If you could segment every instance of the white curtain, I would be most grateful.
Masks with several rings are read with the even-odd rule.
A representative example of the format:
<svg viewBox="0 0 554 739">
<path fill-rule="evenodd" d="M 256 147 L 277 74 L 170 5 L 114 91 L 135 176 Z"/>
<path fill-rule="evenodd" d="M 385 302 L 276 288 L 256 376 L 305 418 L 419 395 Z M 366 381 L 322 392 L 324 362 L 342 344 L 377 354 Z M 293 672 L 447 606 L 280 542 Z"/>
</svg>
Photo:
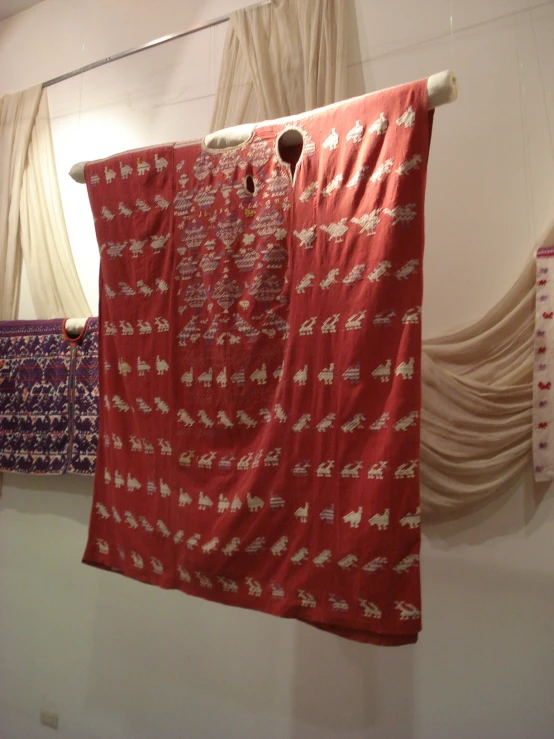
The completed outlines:
<svg viewBox="0 0 554 739">
<path fill-rule="evenodd" d="M 7 320 L 17 318 L 22 258 L 25 260 L 34 307 L 38 318 L 50 318 L 74 315 L 87 316 L 91 314 L 76 271 L 64 220 L 56 174 L 46 90 L 38 86 L 0 99 L 0 319 Z"/>
<path fill-rule="evenodd" d="M 346 97 L 347 81 L 346 19 L 351 0 L 275 0 L 269 5 L 242 9 L 231 14 L 211 127 L 212 132 L 236 124 L 253 122 L 290 115 L 338 101 Z"/>
<path fill-rule="evenodd" d="M 535 284 L 535 260 L 531 257 L 520 278 L 503 299 L 480 320 L 461 330 L 423 342 L 422 368 L 421 469 L 423 512 L 429 517 L 462 510 L 472 505 L 483 504 L 524 468 L 531 458 L 532 430 L 532 378 Z M 350 3 L 343 0 L 284 0 L 267 7 L 253 7 L 231 14 L 219 86 L 212 121 L 212 131 L 234 125 L 292 114 L 343 99 L 346 87 L 345 30 Z M 553 243 L 554 228 L 538 244 Z"/>
</svg>

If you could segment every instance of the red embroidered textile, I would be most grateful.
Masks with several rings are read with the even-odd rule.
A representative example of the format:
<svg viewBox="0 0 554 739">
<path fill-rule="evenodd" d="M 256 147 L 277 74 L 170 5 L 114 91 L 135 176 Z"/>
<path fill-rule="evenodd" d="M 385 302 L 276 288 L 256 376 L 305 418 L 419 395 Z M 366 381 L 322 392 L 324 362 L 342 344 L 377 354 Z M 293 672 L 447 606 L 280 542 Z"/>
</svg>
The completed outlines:
<svg viewBox="0 0 554 739">
<path fill-rule="evenodd" d="M 100 388 L 102 404 L 94 503 L 84 561 L 146 582 L 229 604 L 294 618 L 351 639 L 378 644 L 415 643 L 420 626 L 419 434 L 422 276 L 424 195 L 431 121 L 425 80 L 257 126 L 245 144 L 213 151 L 199 141 L 129 151 L 86 166 L 86 180 L 101 252 L 100 347 Z M 280 154 L 280 134 L 293 127 L 302 135 L 302 152 L 294 168 Z"/>
</svg>

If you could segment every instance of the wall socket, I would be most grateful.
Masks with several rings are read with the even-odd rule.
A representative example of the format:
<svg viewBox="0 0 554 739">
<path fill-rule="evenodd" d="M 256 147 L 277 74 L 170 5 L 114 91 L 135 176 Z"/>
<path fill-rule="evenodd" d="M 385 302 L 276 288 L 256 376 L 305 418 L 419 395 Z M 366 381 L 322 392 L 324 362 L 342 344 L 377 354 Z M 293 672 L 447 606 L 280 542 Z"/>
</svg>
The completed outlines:
<svg viewBox="0 0 554 739">
<path fill-rule="evenodd" d="M 42 709 L 40 713 L 40 723 L 51 728 L 56 729 L 58 728 L 58 713 L 52 710 Z"/>
</svg>

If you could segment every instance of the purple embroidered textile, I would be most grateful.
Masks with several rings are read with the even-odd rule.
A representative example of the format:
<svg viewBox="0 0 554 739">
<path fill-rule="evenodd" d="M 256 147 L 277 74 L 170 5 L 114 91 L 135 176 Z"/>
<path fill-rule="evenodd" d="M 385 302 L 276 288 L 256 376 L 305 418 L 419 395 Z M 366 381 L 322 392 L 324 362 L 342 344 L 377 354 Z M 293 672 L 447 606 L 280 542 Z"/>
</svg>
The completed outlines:
<svg viewBox="0 0 554 739">
<path fill-rule="evenodd" d="M 67 472 L 94 475 L 98 432 L 98 322 L 96 318 L 88 320 L 80 336 L 73 338 L 66 334 L 63 320 L 0 322 L 0 471 L 41 474 L 62 474 Z"/>
</svg>

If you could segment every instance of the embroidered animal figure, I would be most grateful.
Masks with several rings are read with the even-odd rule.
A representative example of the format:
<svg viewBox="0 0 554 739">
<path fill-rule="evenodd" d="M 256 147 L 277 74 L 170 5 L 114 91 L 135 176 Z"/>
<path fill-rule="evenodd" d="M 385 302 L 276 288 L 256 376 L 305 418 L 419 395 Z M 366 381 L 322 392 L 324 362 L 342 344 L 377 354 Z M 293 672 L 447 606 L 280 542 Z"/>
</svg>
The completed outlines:
<svg viewBox="0 0 554 739">
<path fill-rule="evenodd" d="M 222 494 L 219 495 L 218 508 L 218 513 L 223 513 L 227 511 L 229 509 L 230 505 L 230 501 Z"/>
<path fill-rule="evenodd" d="M 143 296 L 148 297 L 152 295 L 153 291 L 150 287 L 141 280 L 140 279 L 137 283 L 137 287 L 139 291 Z"/>
<path fill-rule="evenodd" d="M 109 519 L 110 515 L 108 511 L 104 505 L 100 503 L 96 503 L 96 508 L 99 515 L 105 520 Z"/>
<path fill-rule="evenodd" d="M 132 369 L 130 365 L 122 359 L 118 359 L 118 370 L 119 374 L 125 376 L 131 373 Z"/>
<path fill-rule="evenodd" d="M 366 314 L 366 309 L 354 314 L 355 315 L 350 316 L 345 325 L 345 330 L 349 331 L 352 330 L 361 330 L 362 322 Z"/>
<path fill-rule="evenodd" d="M 415 112 L 410 104 L 404 114 L 397 119 L 396 122 L 398 126 L 403 126 L 406 128 L 413 127 L 415 120 Z"/>
<path fill-rule="evenodd" d="M 321 333 L 336 333 L 336 327 L 338 322 L 340 318 L 340 314 L 334 314 L 326 319 L 323 323 L 321 327 Z"/>
<path fill-rule="evenodd" d="M 384 135 L 388 128 L 389 123 L 383 112 L 381 112 L 378 118 L 371 125 L 369 129 L 369 133 L 375 133 L 379 135 Z"/>
<path fill-rule="evenodd" d="M 363 571 L 372 573 L 383 569 L 388 562 L 387 557 L 376 557 L 361 568 Z"/>
<path fill-rule="evenodd" d="M 142 450 L 142 443 L 140 439 L 135 436 L 130 436 L 129 439 L 131 446 L 131 451 L 141 452 Z"/>
<path fill-rule="evenodd" d="M 418 307 L 412 308 L 407 310 L 402 318 L 402 323 L 407 324 L 419 324 L 419 317 L 421 313 L 421 308 L 419 305 Z"/>
<path fill-rule="evenodd" d="M 415 210 L 415 204 L 409 204 L 405 206 L 396 206 L 392 209 L 385 208 L 382 212 L 392 218 L 392 225 L 397 225 L 400 223 L 406 225 L 410 223 L 415 218 L 417 214 Z"/>
<path fill-rule="evenodd" d="M 415 476 L 415 470 L 418 465 L 418 460 L 412 460 L 410 461 L 399 465 L 394 474 L 396 479 L 411 478 Z"/>
<path fill-rule="evenodd" d="M 138 397 L 137 396 L 136 401 L 137 406 L 141 412 L 146 413 L 151 413 L 152 409 L 142 398 Z"/>
<path fill-rule="evenodd" d="M 395 310 L 385 310 L 387 311 L 382 311 L 376 314 L 373 320 L 373 325 L 381 325 L 388 326 L 392 325 L 392 318 L 396 316 Z"/>
<path fill-rule="evenodd" d="M 213 379 L 213 368 L 210 366 L 209 370 L 205 371 L 198 376 L 198 382 L 205 387 L 210 387 L 212 383 Z"/>
<path fill-rule="evenodd" d="M 385 412 L 372 424 L 369 426 L 370 430 L 378 431 L 386 427 L 390 416 L 389 412 Z"/>
<path fill-rule="evenodd" d="M 343 175 L 338 173 L 324 189 L 320 192 L 323 197 L 329 197 L 334 191 L 338 190 L 343 179 Z"/>
<path fill-rule="evenodd" d="M 127 207 L 124 203 L 120 202 L 118 206 L 118 209 L 121 215 L 125 216 L 123 217 L 128 217 L 132 216 L 132 210 Z"/>
<path fill-rule="evenodd" d="M 279 381 L 282 379 L 283 371 L 283 364 L 281 364 L 273 373 L 273 377 Z"/>
<path fill-rule="evenodd" d="M 415 554 L 407 556 L 398 562 L 393 568 L 394 571 L 398 573 L 407 572 L 413 567 L 417 566 L 419 562 L 419 555 Z"/>
<path fill-rule="evenodd" d="M 158 443 L 160 447 L 162 455 L 164 455 L 168 456 L 172 454 L 172 449 L 171 445 L 169 441 L 162 439 L 158 439 Z"/>
<path fill-rule="evenodd" d="M 151 248 L 155 251 L 159 251 L 165 247 L 171 235 L 169 234 L 165 236 L 159 235 L 155 235 L 151 237 Z"/>
<path fill-rule="evenodd" d="M 313 608 L 318 604 L 312 594 L 302 589 L 298 589 L 298 598 L 300 599 L 300 603 L 301 607 Z"/>
<path fill-rule="evenodd" d="M 400 268 L 395 272 L 396 279 L 401 280 L 407 279 L 411 274 L 415 273 L 419 264 L 419 260 L 413 259 L 407 262 Z"/>
<path fill-rule="evenodd" d="M 415 605 L 408 603 L 404 601 L 395 601 L 395 607 L 400 613 L 400 620 L 414 619 L 418 619 L 421 615 L 420 609 L 417 609 Z"/>
<path fill-rule="evenodd" d="M 113 323 L 105 320 L 104 325 L 104 329 L 105 335 L 116 335 L 118 331 L 117 330 L 117 326 Z"/>
<path fill-rule="evenodd" d="M 162 170 L 168 166 L 168 162 L 163 156 L 159 158 L 158 154 L 154 154 L 155 161 L 155 165 L 157 172 L 161 172 Z"/>
<path fill-rule="evenodd" d="M 192 503 L 192 499 L 190 495 L 186 492 L 182 491 L 182 489 L 180 489 L 179 494 L 179 500 L 178 505 L 181 507 L 186 507 L 184 506 L 189 505 Z"/>
<path fill-rule="evenodd" d="M 226 546 L 222 548 L 221 552 L 227 556 L 230 556 L 235 553 L 238 549 L 240 544 L 240 540 L 238 537 L 234 537 Z"/>
<path fill-rule="evenodd" d="M 303 336 L 308 335 L 313 335 L 313 329 L 316 324 L 317 320 L 317 316 L 305 320 L 302 324 L 299 330 L 299 335 Z"/>
<path fill-rule="evenodd" d="M 210 553 L 216 550 L 219 544 L 219 538 L 217 537 L 213 537 L 212 539 L 201 547 L 201 550 L 205 553 Z"/>
<path fill-rule="evenodd" d="M 384 460 L 380 460 L 382 461 L 377 462 L 372 465 L 368 471 L 368 475 L 367 475 L 369 479 L 383 479 L 384 475 L 388 462 Z"/>
<path fill-rule="evenodd" d="M 228 592 L 237 593 L 238 591 L 238 584 L 234 581 L 228 578 L 222 576 L 218 576 L 216 580 L 222 584 L 224 592 Z"/>
<path fill-rule="evenodd" d="M 287 421 L 287 416 L 280 404 L 275 404 L 274 409 L 273 409 L 276 417 L 279 422 L 279 423 L 283 423 Z"/>
<path fill-rule="evenodd" d="M 314 181 L 303 191 L 299 198 L 301 202 L 305 202 L 309 200 L 310 197 L 314 196 L 317 190 L 318 185 L 317 181 Z"/>
<path fill-rule="evenodd" d="M 320 287 L 325 290 L 329 289 L 331 285 L 337 283 L 337 279 L 340 270 L 337 268 L 332 268 L 326 276 L 320 283 Z"/>
<path fill-rule="evenodd" d="M 279 460 L 282 449 L 278 447 L 268 452 L 264 459 L 264 466 L 279 466 Z"/>
<path fill-rule="evenodd" d="M 164 318 L 160 317 L 155 317 L 155 321 L 157 330 L 159 332 L 164 332 L 169 331 L 170 326 L 168 320 Z"/>
<path fill-rule="evenodd" d="M 272 416 L 270 410 L 266 408 L 262 408 L 261 410 L 260 408 L 259 414 L 262 418 L 262 420 L 266 423 L 270 423 L 272 420 Z"/>
<path fill-rule="evenodd" d="M 123 164 L 121 161 L 119 164 L 120 168 L 120 172 L 122 179 L 127 179 L 129 175 L 133 173 L 133 169 L 127 164 Z"/>
<path fill-rule="evenodd" d="M 269 501 L 270 508 L 275 509 L 283 508 L 285 505 L 285 500 L 279 496 L 271 495 Z"/>
<path fill-rule="evenodd" d="M 118 257 L 122 257 L 124 248 L 128 242 L 123 243 L 111 243 L 111 244 L 106 251 L 108 255 L 113 259 Z"/>
<path fill-rule="evenodd" d="M 214 422 L 210 418 L 204 410 L 201 410 L 197 412 L 198 417 L 201 423 L 207 428 L 211 428 L 214 426 Z"/>
<path fill-rule="evenodd" d="M 402 526 L 406 526 L 411 529 L 414 529 L 420 526 L 420 508 L 418 507 L 415 512 L 416 513 L 411 514 L 407 514 L 402 518 L 400 519 L 400 523 Z"/>
<path fill-rule="evenodd" d="M 236 414 L 238 421 L 243 425 L 249 428 L 251 428 L 257 425 L 257 421 L 251 418 L 246 412 L 242 410 L 238 410 Z"/>
<path fill-rule="evenodd" d="M 318 423 L 316 427 L 317 431 L 321 432 L 325 432 L 330 428 L 334 428 L 334 421 L 336 417 L 336 414 L 330 413 L 323 419 Z"/>
<path fill-rule="evenodd" d="M 313 563 L 314 563 L 316 567 L 322 567 L 331 560 L 332 553 L 330 549 L 325 549 L 313 559 Z"/>
<path fill-rule="evenodd" d="M 328 367 L 323 369 L 318 375 L 318 379 L 326 385 L 329 385 L 333 383 L 334 375 L 334 363 L 331 363 Z"/>
<path fill-rule="evenodd" d="M 260 368 L 256 370 L 251 374 L 250 379 L 260 385 L 266 384 L 267 380 L 267 374 L 265 362 Z"/>
<path fill-rule="evenodd" d="M 292 428 L 294 432 L 299 432 L 309 427 L 309 422 L 311 419 L 311 414 L 307 413 L 302 415 L 298 421 L 294 424 Z"/>
<path fill-rule="evenodd" d="M 327 477 L 327 478 L 331 477 L 332 472 L 335 462 L 334 460 L 327 460 L 327 461 L 320 463 L 317 468 L 316 475 L 319 477 Z"/>
<path fill-rule="evenodd" d="M 169 368 L 168 364 L 165 360 L 160 358 L 159 355 L 156 358 L 156 363 L 157 375 L 161 375 L 167 372 Z"/>
<path fill-rule="evenodd" d="M 388 529 L 390 518 L 390 509 L 386 508 L 383 513 L 373 515 L 369 520 L 370 525 L 376 527 L 379 531 Z"/>
<path fill-rule="evenodd" d="M 400 377 L 404 380 L 412 379 L 414 371 L 414 359 L 415 358 L 411 357 L 408 362 L 401 362 L 397 367 L 395 371 L 395 375 Z"/>
<path fill-rule="evenodd" d="M 132 550 L 131 555 L 133 562 L 134 567 L 138 569 L 143 569 L 144 565 L 144 563 L 142 557 L 138 554 Z"/>
<path fill-rule="evenodd" d="M 154 402 L 156 407 L 161 413 L 165 415 L 169 412 L 169 407 L 167 403 L 159 397 L 155 397 Z"/>
<path fill-rule="evenodd" d="M 389 261 L 385 260 L 380 262 L 369 275 L 368 278 L 371 282 L 378 282 L 381 278 L 389 275 L 389 271 L 393 264 Z"/>
<path fill-rule="evenodd" d="M 123 335 L 132 335 L 134 334 L 134 330 L 132 324 L 127 321 L 120 321 L 119 324 Z"/>
<path fill-rule="evenodd" d="M 380 619 L 382 616 L 382 612 L 375 603 L 368 601 L 364 599 L 359 599 L 359 603 L 363 610 L 363 614 L 365 618 L 371 618 Z"/>
<path fill-rule="evenodd" d="M 302 369 L 297 371 L 294 376 L 293 379 L 294 382 L 301 386 L 306 385 L 308 374 L 308 365 L 305 365 Z"/>
<path fill-rule="evenodd" d="M 390 381 L 391 367 L 391 361 L 389 358 L 385 363 L 380 365 L 372 371 L 372 375 L 375 379 L 379 379 L 382 383 Z"/>
<path fill-rule="evenodd" d="M 249 469 L 254 453 L 250 452 L 240 458 L 237 464 L 237 470 L 245 470 Z"/>
<path fill-rule="evenodd" d="M 348 232 L 348 227 L 346 224 L 347 219 L 346 217 L 337 222 L 333 222 L 328 225 L 321 225 L 319 228 L 329 235 L 329 241 L 333 240 L 337 243 L 341 243 L 344 239 L 344 235 Z"/>
<path fill-rule="evenodd" d="M 394 424 L 394 429 L 397 431 L 402 431 L 406 430 L 411 427 L 416 426 L 416 421 L 419 417 L 419 413 L 416 411 L 412 411 Z"/>
<path fill-rule="evenodd" d="M 155 196 L 154 200 L 156 204 L 161 210 L 165 210 L 169 207 L 170 203 L 164 198 L 160 195 L 159 194 Z"/>
<path fill-rule="evenodd" d="M 329 597 L 329 602 L 332 603 L 332 610 L 339 611 L 348 611 L 349 607 L 347 601 L 344 599 L 331 594 Z"/>
<path fill-rule="evenodd" d="M 242 369 L 234 373 L 231 377 L 231 383 L 233 384 L 240 385 L 244 385 L 245 383 L 245 375 L 244 368 L 240 368 Z"/>
<path fill-rule="evenodd" d="M 411 158 L 404 162 L 396 169 L 396 173 L 400 176 L 409 173 L 413 169 L 419 169 L 419 165 L 422 161 L 422 155 L 416 154 Z"/>
<path fill-rule="evenodd" d="M 194 450 L 189 450 L 181 454 L 179 458 L 179 465 L 184 466 L 189 466 L 192 464 L 192 460 L 195 458 L 196 454 Z"/>
<path fill-rule="evenodd" d="M 201 587 L 207 588 L 209 589 L 213 587 L 213 585 L 209 578 L 203 574 L 199 572 L 195 572 L 195 574 L 200 583 Z"/>
<path fill-rule="evenodd" d="M 216 457 L 216 452 L 212 451 L 204 454 L 199 458 L 198 463 L 198 467 L 206 469 L 211 469 L 214 461 Z"/>
<path fill-rule="evenodd" d="M 150 165 L 149 163 L 145 161 L 140 159 L 140 156 L 137 160 L 137 169 L 138 175 L 143 175 L 147 173 L 150 169 Z"/>
<path fill-rule="evenodd" d="M 335 150 L 338 146 L 339 138 L 335 128 L 332 128 L 331 132 L 325 140 L 322 147 L 331 151 Z"/>
<path fill-rule="evenodd" d="M 339 567 L 344 570 L 349 571 L 357 565 L 358 559 L 356 555 L 352 554 L 348 554 L 337 563 Z"/>
<path fill-rule="evenodd" d="M 334 504 L 328 508 L 322 510 L 320 514 L 320 519 L 325 522 L 330 524 L 334 523 Z"/>
<path fill-rule="evenodd" d="M 109 184 L 114 180 L 116 176 L 116 172 L 110 168 L 109 170 L 105 165 L 104 170 L 104 172 L 106 183 Z"/>
<path fill-rule="evenodd" d="M 189 370 L 184 373 L 181 377 L 181 382 L 185 384 L 187 388 L 188 387 L 192 387 L 194 377 L 193 370 L 192 366 Z"/>
<path fill-rule="evenodd" d="M 288 536 L 281 536 L 270 549 L 271 553 L 275 556 L 280 556 L 286 552 L 288 544 Z"/>
<path fill-rule="evenodd" d="M 143 376 L 148 372 L 150 372 L 151 368 L 151 367 L 147 362 L 143 360 L 139 357 L 137 357 L 137 368 L 138 374 L 139 376 Z"/>
<path fill-rule="evenodd" d="M 148 212 L 151 210 L 150 206 L 141 199 L 140 198 L 136 200 L 135 204 L 138 210 L 142 212 Z"/>
<path fill-rule="evenodd" d="M 349 131 L 346 136 L 346 141 L 352 143 L 360 143 L 363 137 L 364 127 L 358 119 L 355 124 Z"/>
<path fill-rule="evenodd" d="M 361 506 L 356 510 L 352 510 L 343 517 L 343 521 L 349 524 L 351 528 L 358 528 L 361 522 L 362 514 L 363 510 Z"/>
<path fill-rule="evenodd" d="M 341 427 L 342 431 L 348 433 L 352 433 L 358 429 L 363 429 L 363 421 L 366 421 L 364 414 L 360 413 L 356 413 L 351 419 L 344 423 Z"/>
<path fill-rule="evenodd" d="M 300 281 L 297 285 L 296 288 L 297 293 L 301 294 L 305 293 L 308 288 L 311 287 L 315 279 L 315 273 L 307 273 Z"/>
<path fill-rule="evenodd" d="M 262 593 L 262 589 L 259 582 L 250 577 L 246 577 L 245 580 L 248 586 L 248 595 L 256 597 L 260 597 Z"/>
<path fill-rule="evenodd" d="M 350 367 L 343 373 L 342 377 L 353 385 L 358 383 L 360 379 L 360 367 L 358 362 L 357 364 Z"/>
<path fill-rule="evenodd" d="M 257 512 L 262 509 L 264 505 L 264 501 L 257 496 L 253 496 L 248 492 L 246 497 L 247 501 L 247 505 L 250 512 Z"/>
<path fill-rule="evenodd" d="M 187 412 L 186 410 L 182 409 L 177 411 L 178 420 L 181 422 L 187 427 L 193 426 L 195 422 Z"/>
<path fill-rule="evenodd" d="M 250 554 L 254 554 L 260 552 L 264 548 L 265 542 L 265 537 L 257 537 L 252 543 L 245 548 L 245 552 Z"/>
<path fill-rule="evenodd" d="M 304 460 L 303 462 L 299 462 L 294 465 L 292 469 L 292 474 L 296 476 L 307 476 L 310 465 L 310 460 Z"/>
<path fill-rule="evenodd" d="M 114 395 L 112 399 L 113 404 L 116 409 L 122 412 L 127 412 L 130 410 L 130 406 L 118 395 Z"/>
<path fill-rule="evenodd" d="M 381 182 L 392 170 L 393 164 L 393 159 L 389 158 L 382 162 L 374 171 L 369 180 L 373 183 Z"/>
<path fill-rule="evenodd" d="M 226 428 L 232 428 L 234 425 L 232 421 L 228 418 L 227 414 L 223 411 L 218 411 L 217 416 L 218 420 L 218 424 L 223 426 Z"/>
<path fill-rule="evenodd" d="M 127 478 L 127 489 L 130 491 L 138 490 L 142 487 L 140 482 L 135 478 L 133 477 L 128 473 Z"/>
<path fill-rule="evenodd" d="M 308 559 L 308 555 L 309 553 L 307 548 L 303 547 L 290 557 L 293 564 L 301 564 Z"/>
<path fill-rule="evenodd" d="M 300 242 L 299 246 L 303 246 L 307 249 L 313 248 L 313 243 L 316 238 L 316 226 L 314 225 L 299 231 L 293 231 L 294 235 L 298 238 Z"/>
<path fill-rule="evenodd" d="M 169 288 L 167 284 L 164 280 L 160 278 L 156 278 L 156 280 L 155 280 L 158 291 L 162 293 L 163 294 L 167 292 L 168 292 Z"/>
<path fill-rule="evenodd" d="M 224 388 L 227 387 L 227 372 L 226 368 L 223 368 L 217 376 L 216 378 L 216 382 L 219 386 Z"/>
<path fill-rule="evenodd" d="M 152 327 L 150 323 L 139 319 L 138 322 L 139 334 L 143 335 L 152 333 Z"/>
</svg>

